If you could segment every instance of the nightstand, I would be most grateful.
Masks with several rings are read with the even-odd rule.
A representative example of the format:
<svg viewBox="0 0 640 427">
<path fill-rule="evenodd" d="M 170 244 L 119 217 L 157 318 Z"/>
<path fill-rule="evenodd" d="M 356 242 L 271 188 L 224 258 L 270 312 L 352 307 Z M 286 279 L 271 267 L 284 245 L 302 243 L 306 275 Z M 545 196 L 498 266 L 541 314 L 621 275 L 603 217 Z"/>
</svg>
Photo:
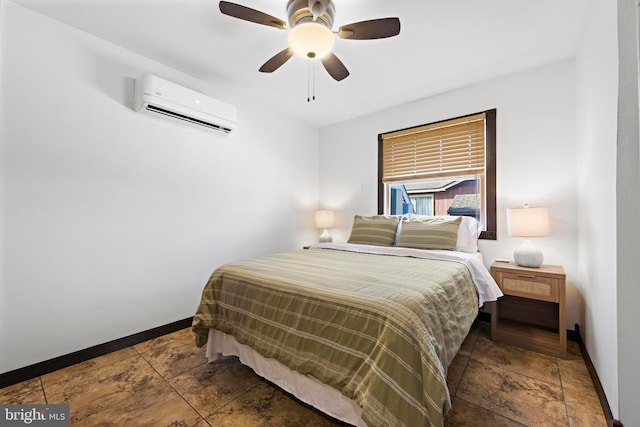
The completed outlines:
<svg viewBox="0 0 640 427">
<path fill-rule="evenodd" d="M 566 343 L 565 272 L 561 266 L 543 265 L 538 268 L 521 267 L 514 263 L 494 262 L 489 271 L 505 295 L 491 304 L 491 339 L 497 341 L 562 358 L 566 357 Z"/>
</svg>

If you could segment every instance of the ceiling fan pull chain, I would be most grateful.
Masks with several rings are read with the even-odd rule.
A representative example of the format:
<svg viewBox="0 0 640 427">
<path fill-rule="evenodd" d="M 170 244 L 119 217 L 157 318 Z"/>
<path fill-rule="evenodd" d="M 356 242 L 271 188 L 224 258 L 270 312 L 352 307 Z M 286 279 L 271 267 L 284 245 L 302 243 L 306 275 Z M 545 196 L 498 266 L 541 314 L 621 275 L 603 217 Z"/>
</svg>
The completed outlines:
<svg viewBox="0 0 640 427">
<path fill-rule="evenodd" d="M 312 60 L 307 60 L 307 75 L 308 79 L 307 84 L 307 102 L 309 102 L 316 99 L 315 94 L 315 65 Z"/>
<path fill-rule="evenodd" d="M 310 78 L 310 73 L 311 61 L 309 60 L 307 60 L 307 102 L 310 102 Z"/>
</svg>

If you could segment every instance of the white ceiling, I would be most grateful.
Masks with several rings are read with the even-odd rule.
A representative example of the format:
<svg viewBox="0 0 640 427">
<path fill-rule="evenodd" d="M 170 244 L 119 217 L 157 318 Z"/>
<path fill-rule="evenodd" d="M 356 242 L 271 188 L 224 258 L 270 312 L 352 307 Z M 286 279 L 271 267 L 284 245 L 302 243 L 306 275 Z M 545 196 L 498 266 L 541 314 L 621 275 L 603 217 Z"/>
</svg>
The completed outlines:
<svg viewBox="0 0 640 427">
<path fill-rule="evenodd" d="M 22 5 L 203 80 L 215 83 L 226 82 L 251 99 L 259 99 L 285 113 L 317 126 L 328 125 L 499 76 L 574 56 L 579 45 L 586 2 L 579 0 L 334 0 L 336 10 L 334 29 L 345 24 L 368 19 L 398 16 L 401 22 L 401 35 L 388 39 L 359 41 L 337 39 L 334 51 L 352 74 L 340 83 L 331 79 L 319 63 L 316 69 L 316 101 L 307 103 L 307 64 L 303 59 L 293 58 L 273 74 L 258 73 L 258 69 L 267 59 L 287 46 L 287 31 L 235 19 L 220 13 L 216 0 L 12 0 Z M 237 0 L 238 3 L 286 20 L 286 0 Z"/>
</svg>

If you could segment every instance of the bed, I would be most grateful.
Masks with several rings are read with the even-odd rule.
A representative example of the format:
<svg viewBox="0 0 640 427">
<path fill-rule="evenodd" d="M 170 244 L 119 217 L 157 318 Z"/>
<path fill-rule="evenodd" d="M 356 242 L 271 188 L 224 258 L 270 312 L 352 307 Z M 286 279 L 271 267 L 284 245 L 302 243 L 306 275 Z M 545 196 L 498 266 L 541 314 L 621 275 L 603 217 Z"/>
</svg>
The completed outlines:
<svg viewBox="0 0 640 427">
<path fill-rule="evenodd" d="M 324 243 L 306 249 L 230 263 L 216 269 L 205 286 L 192 326 L 198 347 L 207 345 L 207 356 L 211 362 L 221 355 L 235 355 L 259 374 L 300 399 L 333 417 L 357 426 L 441 426 L 450 405 L 445 373 L 477 315 L 478 307 L 501 296 L 500 291 L 476 253 L 457 251 L 455 241 L 450 249 L 426 249 L 415 247 L 398 247 L 397 243 L 406 243 L 395 228 L 390 246 L 368 238 L 357 239 L 356 218 L 349 243 Z"/>
</svg>

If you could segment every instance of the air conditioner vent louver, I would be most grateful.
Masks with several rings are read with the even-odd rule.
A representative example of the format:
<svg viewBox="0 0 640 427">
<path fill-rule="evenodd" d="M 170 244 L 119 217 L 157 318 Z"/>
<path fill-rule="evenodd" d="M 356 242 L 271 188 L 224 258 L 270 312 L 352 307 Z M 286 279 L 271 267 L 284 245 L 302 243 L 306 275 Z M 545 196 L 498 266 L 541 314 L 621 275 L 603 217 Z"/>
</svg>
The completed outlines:
<svg viewBox="0 0 640 427">
<path fill-rule="evenodd" d="M 165 115 L 169 117 L 174 118 L 188 122 L 194 124 L 201 126 L 204 126 L 209 128 L 227 133 L 231 132 L 233 130 L 231 128 L 223 127 L 214 123 L 210 123 L 168 110 L 152 105 L 147 105 L 146 110 L 155 113 Z"/>
<path fill-rule="evenodd" d="M 152 75 L 145 75 L 135 80 L 134 91 L 134 109 L 138 112 L 184 125 L 211 132 L 230 133 L 236 126 L 236 108 L 232 106 L 197 92 L 162 79 Z"/>
</svg>

